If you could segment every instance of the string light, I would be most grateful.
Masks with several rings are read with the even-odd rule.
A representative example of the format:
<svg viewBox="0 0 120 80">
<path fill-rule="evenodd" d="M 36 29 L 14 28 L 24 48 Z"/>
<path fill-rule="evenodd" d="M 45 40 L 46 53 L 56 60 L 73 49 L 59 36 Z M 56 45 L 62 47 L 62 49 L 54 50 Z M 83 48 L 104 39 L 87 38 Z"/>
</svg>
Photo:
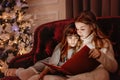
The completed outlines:
<svg viewBox="0 0 120 80">
<path fill-rule="evenodd" d="M 33 25 L 32 26 L 31 20 L 33 23 L 31 16 L 29 15 L 25 15 L 26 13 L 27 8 L 28 10 L 28 5 L 26 1 L 24 0 L 3 0 L 1 1 L 0 2 L 0 30 L 1 28 L 0 33 L 0 48 L 4 48 L 5 49 L 3 54 L 6 54 L 5 51 L 10 50 L 12 50 L 12 52 L 15 56 L 24 54 L 29 52 L 30 51 L 31 51 L 33 45 L 32 38 L 31 38 L 33 35 L 31 31 L 32 30 L 30 30 Z M 1 61 L 3 56 L 4 58 L 4 55 L 1 56 L 1 53 L 0 56 Z"/>
</svg>

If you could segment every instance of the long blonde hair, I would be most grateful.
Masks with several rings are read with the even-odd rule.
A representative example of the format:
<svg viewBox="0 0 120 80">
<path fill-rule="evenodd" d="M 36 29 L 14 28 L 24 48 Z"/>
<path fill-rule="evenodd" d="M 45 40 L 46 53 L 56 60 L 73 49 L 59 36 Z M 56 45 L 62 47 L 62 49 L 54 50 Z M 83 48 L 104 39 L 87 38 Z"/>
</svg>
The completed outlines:
<svg viewBox="0 0 120 80">
<path fill-rule="evenodd" d="M 94 43 L 96 47 L 99 48 L 104 47 L 108 47 L 109 41 L 107 37 L 107 36 L 104 35 L 99 28 L 97 24 L 97 22 L 95 14 L 94 14 L 90 11 L 85 11 L 81 12 L 81 13 L 75 20 L 75 22 L 81 22 L 88 25 L 93 28 L 94 37 L 92 41 L 93 43 L 93 45 Z M 105 43 L 106 43 L 106 44 L 105 45 Z"/>
</svg>

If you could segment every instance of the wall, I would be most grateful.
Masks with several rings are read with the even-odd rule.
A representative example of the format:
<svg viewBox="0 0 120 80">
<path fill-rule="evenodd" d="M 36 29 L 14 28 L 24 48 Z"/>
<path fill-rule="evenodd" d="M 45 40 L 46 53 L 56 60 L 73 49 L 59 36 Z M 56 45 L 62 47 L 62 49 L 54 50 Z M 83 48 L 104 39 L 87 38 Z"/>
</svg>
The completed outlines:
<svg viewBox="0 0 120 80">
<path fill-rule="evenodd" d="M 57 20 L 64 19 L 66 18 L 66 8 L 65 3 L 66 5 L 66 0 L 25 0 L 28 2 L 29 8 L 27 12 L 27 13 L 32 14 L 34 20 L 35 26 L 33 29 L 33 30 L 40 25 L 45 23 Z"/>
</svg>

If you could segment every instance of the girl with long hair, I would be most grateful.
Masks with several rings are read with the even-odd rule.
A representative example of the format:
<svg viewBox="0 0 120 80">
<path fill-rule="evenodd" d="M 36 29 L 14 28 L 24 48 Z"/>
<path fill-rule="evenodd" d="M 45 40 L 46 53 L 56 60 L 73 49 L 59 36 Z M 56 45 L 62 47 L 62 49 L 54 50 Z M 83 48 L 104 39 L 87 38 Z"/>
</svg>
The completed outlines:
<svg viewBox="0 0 120 80">
<path fill-rule="evenodd" d="M 110 80 L 109 73 L 112 73 L 116 71 L 118 66 L 117 62 L 114 56 L 114 53 L 111 42 L 110 41 L 100 30 L 97 24 L 96 16 L 90 11 L 83 11 L 75 20 L 75 24 L 77 32 L 80 37 L 79 43 L 78 43 L 80 47 L 79 48 L 77 51 L 81 50 L 81 48 L 85 45 L 87 45 L 91 50 L 89 54 L 89 58 L 92 58 L 98 61 L 101 64 L 98 67 L 93 70 L 89 72 L 86 72 L 71 76 L 66 77 L 62 77 L 57 75 L 58 76 L 54 75 L 46 75 L 44 78 L 44 80 Z"/>
<path fill-rule="evenodd" d="M 49 63 L 55 65 L 60 66 L 66 62 L 66 61 L 72 57 L 73 53 L 75 53 L 77 49 L 79 46 L 77 45 L 79 40 L 79 37 L 76 30 L 75 25 L 74 23 L 70 23 L 65 29 L 63 33 L 63 36 L 61 41 L 55 48 L 53 52 L 53 54 L 49 61 Z M 55 71 L 51 71 L 53 70 L 47 67 L 45 67 L 45 69 L 39 74 L 31 77 L 29 80 L 38 80 L 43 78 L 45 74 L 47 74 L 49 72 L 53 73 Z"/>
</svg>

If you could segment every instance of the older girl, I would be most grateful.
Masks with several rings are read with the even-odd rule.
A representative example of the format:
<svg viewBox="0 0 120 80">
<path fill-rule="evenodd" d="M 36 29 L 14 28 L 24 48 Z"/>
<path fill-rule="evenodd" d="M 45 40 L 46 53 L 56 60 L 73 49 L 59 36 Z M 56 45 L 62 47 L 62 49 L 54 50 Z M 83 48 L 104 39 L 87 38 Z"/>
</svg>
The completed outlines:
<svg viewBox="0 0 120 80">
<path fill-rule="evenodd" d="M 78 51 L 85 45 L 87 45 L 91 50 L 88 57 L 93 58 L 100 62 L 101 64 L 96 68 L 92 71 L 79 74 L 71 76 L 65 77 L 58 76 L 54 75 L 46 75 L 44 78 L 44 80 L 109 80 L 109 72 L 113 73 L 114 72 L 117 70 L 118 65 L 114 57 L 114 53 L 111 43 L 107 37 L 100 31 L 96 23 L 96 18 L 94 14 L 92 12 L 88 11 L 84 11 L 75 19 L 75 23 L 78 35 L 80 36 L 80 44 L 79 42 L 80 48 L 79 47 Z"/>
</svg>

